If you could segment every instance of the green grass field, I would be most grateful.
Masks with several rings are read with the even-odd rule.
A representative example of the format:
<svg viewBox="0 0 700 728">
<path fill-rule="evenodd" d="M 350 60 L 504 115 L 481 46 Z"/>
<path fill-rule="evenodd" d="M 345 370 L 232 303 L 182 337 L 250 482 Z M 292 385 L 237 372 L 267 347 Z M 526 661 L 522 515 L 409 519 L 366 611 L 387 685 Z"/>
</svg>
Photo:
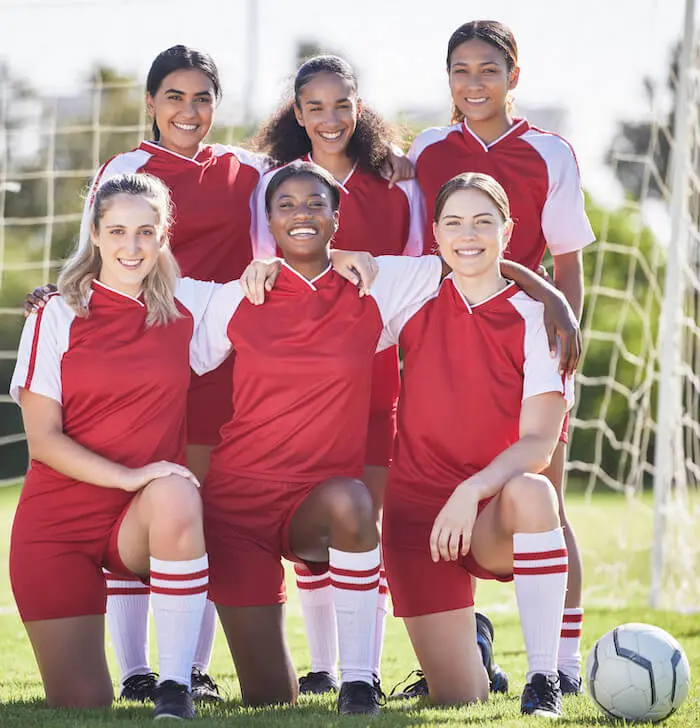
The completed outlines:
<svg viewBox="0 0 700 728">
<path fill-rule="evenodd" d="M 586 581 L 585 590 L 584 659 L 595 639 L 617 624 L 634 621 L 654 623 L 672 633 L 684 647 L 695 676 L 700 668 L 700 615 L 650 611 L 645 605 L 649 575 L 649 537 L 652 515 L 647 503 L 627 502 L 622 496 L 603 494 L 587 503 L 581 496 L 571 495 L 569 511 L 584 552 Z M 525 725 L 548 725 L 548 719 L 523 719 L 519 713 L 519 697 L 527 664 L 511 587 L 506 585 L 481 583 L 477 601 L 495 623 L 497 659 L 510 675 L 511 693 L 491 699 L 488 704 L 445 710 L 414 702 L 388 703 L 379 719 L 338 718 L 332 698 L 303 698 L 297 706 L 262 710 L 242 709 L 235 673 L 223 636 L 219 630 L 211 669 L 228 700 L 222 707 L 200 709 L 201 725 L 311 726 L 367 725 L 401 728 L 408 726 L 486 726 L 507 728 Z M 3 657 L 0 685 L 0 727 L 138 726 L 152 724 L 150 708 L 119 704 L 112 710 L 81 711 L 47 710 L 42 703 L 42 687 L 27 638 L 15 609 L 7 575 L 7 552 L 11 522 L 19 487 L 0 489 L 0 527 L 5 535 L 0 543 L 0 653 Z M 388 690 L 417 666 L 401 623 L 389 617 L 383 664 L 383 685 Z M 565 718 L 558 724 L 566 726 L 595 726 L 616 724 L 601 715 L 587 696 L 565 699 Z M 295 589 L 291 586 L 287 615 L 289 639 L 299 672 L 308 670 L 308 656 Z M 663 724 L 669 728 L 700 726 L 700 687 L 693 681 L 689 697 L 680 710 Z M 700 540 L 697 533 L 690 538 Z"/>
</svg>

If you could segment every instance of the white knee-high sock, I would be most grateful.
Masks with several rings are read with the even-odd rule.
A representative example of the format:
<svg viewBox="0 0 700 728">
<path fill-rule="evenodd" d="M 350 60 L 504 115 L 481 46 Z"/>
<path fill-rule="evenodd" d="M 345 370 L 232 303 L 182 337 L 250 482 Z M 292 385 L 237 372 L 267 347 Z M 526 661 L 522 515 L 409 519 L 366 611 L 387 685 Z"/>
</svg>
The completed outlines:
<svg viewBox="0 0 700 728">
<path fill-rule="evenodd" d="M 371 551 L 358 553 L 346 552 L 330 548 L 329 553 L 331 583 L 337 616 L 339 649 L 341 682 L 361 681 L 373 684 L 373 666 L 375 654 L 375 640 L 380 564 L 380 551 L 377 547 Z"/>
<path fill-rule="evenodd" d="M 381 678 L 381 661 L 385 631 L 386 619 L 388 612 L 388 584 L 385 571 L 382 565 L 380 569 L 380 575 L 376 616 L 375 639 L 375 644 L 373 664 L 373 673 L 378 680 Z"/>
<path fill-rule="evenodd" d="M 582 658 L 580 650 L 580 645 L 582 633 L 583 608 L 564 608 L 560 635 L 558 659 L 558 669 L 575 680 L 579 678 Z"/>
<path fill-rule="evenodd" d="M 167 561 L 150 557 L 152 602 L 159 657 L 159 682 L 171 680 L 190 687 L 192 665 L 205 607 L 208 585 L 208 559 L 206 554 L 196 559 L 181 561 Z"/>
<path fill-rule="evenodd" d="M 193 662 L 193 666 L 204 672 L 208 671 L 211 660 L 216 629 L 216 621 L 217 617 L 215 604 L 207 599 L 205 607 Z"/>
<path fill-rule="evenodd" d="M 119 672 L 120 684 L 133 675 L 150 673 L 151 669 L 149 665 L 148 649 L 149 603 L 150 588 L 138 578 L 114 574 L 104 570 L 107 592 L 107 623 Z"/>
<path fill-rule="evenodd" d="M 550 531 L 537 533 L 516 533 L 513 538 L 515 590 L 523 635 L 528 657 L 528 683 L 534 673 L 557 675 L 557 657 L 567 579 L 568 559 L 562 528 L 558 528 Z"/>
<path fill-rule="evenodd" d="M 338 658 L 338 637 L 335 604 L 331 587 L 330 573 L 314 574 L 303 564 L 295 563 L 294 568 L 311 660 L 311 672 L 327 672 L 337 680 Z"/>
</svg>

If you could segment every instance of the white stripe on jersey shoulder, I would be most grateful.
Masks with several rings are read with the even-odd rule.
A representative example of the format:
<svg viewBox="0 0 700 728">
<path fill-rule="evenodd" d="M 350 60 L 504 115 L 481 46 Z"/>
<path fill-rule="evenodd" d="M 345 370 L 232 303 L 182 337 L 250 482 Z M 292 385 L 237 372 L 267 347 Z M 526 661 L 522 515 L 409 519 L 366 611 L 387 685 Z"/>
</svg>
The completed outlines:
<svg viewBox="0 0 700 728">
<path fill-rule="evenodd" d="M 286 261 L 282 260 L 282 266 L 289 270 L 293 274 L 309 286 L 312 290 L 317 291 L 317 287 L 313 284 L 328 274 L 332 269 L 332 264 L 329 264 L 326 269 L 314 278 L 310 280 L 306 278 L 289 265 Z"/>
<path fill-rule="evenodd" d="M 171 156 L 191 163 L 200 167 L 202 163 L 198 161 L 194 158 L 179 154 L 162 146 L 150 141 L 144 141 L 143 144 L 154 148 L 154 154 L 156 150 L 160 152 L 166 153 Z M 207 146 L 200 144 L 196 156 Z"/>
<path fill-rule="evenodd" d="M 531 146 L 545 162 L 550 178 L 550 190 L 554 181 L 559 180 L 567 167 L 574 164 L 580 180 L 580 173 L 577 160 L 572 146 L 565 138 L 555 133 L 532 127 L 519 137 Z"/>
<path fill-rule="evenodd" d="M 128 152 L 122 153 L 115 156 L 106 162 L 96 176 L 96 180 L 99 178 L 98 186 L 102 184 L 106 179 L 117 174 L 128 173 L 137 173 L 148 161 L 152 155 L 145 150 L 137 148 Z"/>
<path fill-rule="evenodd" d="M 196 327 L 201 320 L 208 305 L 216 289 L 222 286 L 212 281 L 202 281 L 187 277 L 177 278 L 174 296 L 190 313 L 193 317 Z"/>
<path fill-rule="evenodd" d="M 414 140 L 409 150 L 407 155 L 410 161 L 415 165 L 419 157 L 427 147 L 443 140 L 451 133 L 455 131 L 460 131 L 461 124 L 456 124 L 444 127 L 432 127 L 425 130 L 418 135 Z"/>
<path fill-rule="evenodd" d="M 544 312 L 545 308 L 543 303 L 532 298 L 522 290 L 518 290 L 516 293 L 508 298 L 509 303 L 516 309 L 523 319 L 527 320 L 541 318 Z"/>
<path fill-rule="evenodd" d="M 272 166 L 272 159 L 266 154 L 255 152 L 239 147 L 216 143 L 212 145 L 214 156 L 223 156 L 227 154 L 232 154 L 237 157 L 240 162 L 257 170 L 261 175 L 268 171 Z"/>
</svg>

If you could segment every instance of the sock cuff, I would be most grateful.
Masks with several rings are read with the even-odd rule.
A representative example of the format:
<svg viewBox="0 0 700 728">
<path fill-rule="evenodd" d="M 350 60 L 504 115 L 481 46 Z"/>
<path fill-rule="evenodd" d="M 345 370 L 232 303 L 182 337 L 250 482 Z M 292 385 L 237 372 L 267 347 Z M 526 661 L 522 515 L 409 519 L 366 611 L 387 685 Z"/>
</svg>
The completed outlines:
<svg viewBox="0 0 700 728">
<path fill-rule="evenodd" d="M 583 622 L 583 617 L 584 611 L 582 607 L 570 608 L 565 607 L 563 611 L 563 616 L 566 617 L 570 618 L 563 621 L 573 622 Z"/>
<path fill-rule="evenodd" d="M 371 550 L 364 552 L 347 552 L 338 550 L 333 548 L 329 548 L 329 561 L 331 574 L 339 570 L 360 571 L 371 571 L 376 574 L 378 580 L 380 568 L 380 548 L 378 546 Z"/>
<path fill-rule="evenodd" d="M 563 529 L 560 527 L 549 531 L 534 533 L 515 533 L 513 536 L 513 546 L 514 554 L 533 553 L 540 553 L 546 551 L 553 551 L 566 550 Z"/>
<path fill-rule="evenodd" d="M 163 560 L 150 556 L 150 566 L 151 572 L 172 575 L 190 575 L 202 571 L 208 571 L 208 557 L 206 553 L 201 557 L 188 560 Z"/>
<path fill-rule="evenodd" d="M 164 561 L 151 557 L 151 570 L 150 574 L 151 590 L 153 595 L 162 595 L 183 597 L 208 593 L 209 580 L 208 571 L 208 560 L 206 555 L 196 559 L 181 561 Z"/>
</svg>

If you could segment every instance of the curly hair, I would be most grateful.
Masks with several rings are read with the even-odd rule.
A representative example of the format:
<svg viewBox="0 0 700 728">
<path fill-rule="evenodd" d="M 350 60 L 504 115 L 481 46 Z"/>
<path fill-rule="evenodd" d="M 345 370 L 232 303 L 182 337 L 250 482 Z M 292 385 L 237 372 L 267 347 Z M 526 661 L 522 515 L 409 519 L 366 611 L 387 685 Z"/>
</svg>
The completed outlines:
<svg viewBox="0 0 700 728">
<path fill-rule="evenodd" d="M 351 66 L 338 56 L 321 55 L 307 60 L 299 69 L 294 81 L 294 96 L 286 100 L 271 117 L 262 124 L 252 143 L 256 150 L 267 154 L 282 165 L 299 158 L 312 151 L 312 144 L 304 128 L 298 124 L 293 107 L 300 108 L 300 93 L 304 86 L 317 74 L 323 72 L 336 74 L 350 83 L 353 93 L 357 95 L 357 77 Z M 358 163 L 359 168 L 378 173 L 388 156 L 391 144 L 397 142 L 397 132 L 377 112 L 364 105 L 358 117 L 355 131 L 349 142 L 346 150 L 349 157 Z"/>
</svg>

